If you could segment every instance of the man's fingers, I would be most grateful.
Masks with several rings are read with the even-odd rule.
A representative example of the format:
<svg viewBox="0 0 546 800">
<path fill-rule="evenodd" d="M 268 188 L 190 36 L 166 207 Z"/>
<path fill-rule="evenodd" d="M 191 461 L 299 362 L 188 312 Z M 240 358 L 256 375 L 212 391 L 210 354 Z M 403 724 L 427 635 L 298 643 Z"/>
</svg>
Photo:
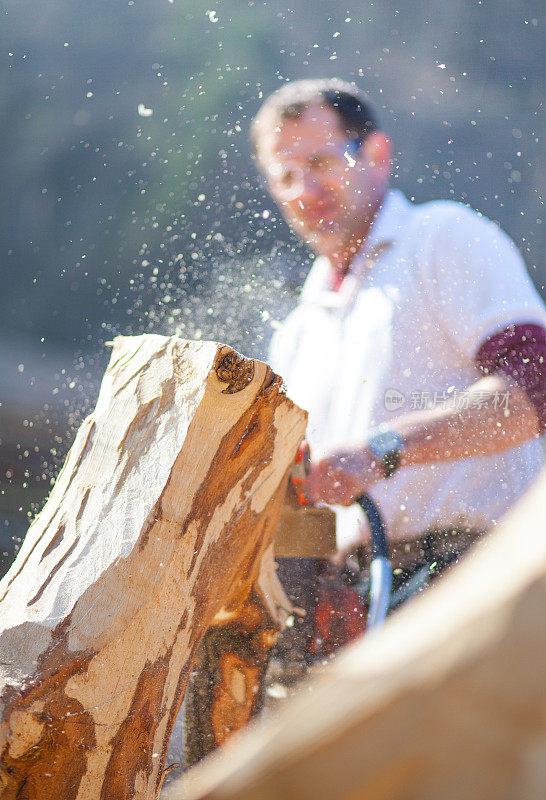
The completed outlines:
<svg viewBox="0 0 546 800">
<path fill-rule="evenodd" d="M 349 505 L 353 502 L 353 496 L 352 489 L 349 478 L 342 470 L 333 465 L 330 461 L 325 459 L 317 464 L 312 464 L 307 477 L 306 486 L 306 493 L 312 504 L 320 501 L 332 504 Z"/>
</svg>

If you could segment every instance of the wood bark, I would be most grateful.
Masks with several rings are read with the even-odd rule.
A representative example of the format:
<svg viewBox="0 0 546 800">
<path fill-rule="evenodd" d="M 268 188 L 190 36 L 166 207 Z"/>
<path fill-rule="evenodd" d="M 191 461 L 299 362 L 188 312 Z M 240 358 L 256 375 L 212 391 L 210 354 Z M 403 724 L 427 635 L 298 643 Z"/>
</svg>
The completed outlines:
<svg viewBox="0 0 546 800">
<path fill-rule="evenodd" d="M 274 721 L 243 731 L 219 753 L 186 775 L 183 795 L 175 782 L 165 793 L 165 800 L 336 800 L 539 800 L 546 798 L 546 638 L 544 634 L 544 610 L 546 606 L 546 472 L 504 522 L 430 589 L 389 618 L 383 628 L 348 648 L 287 704 Z"/>
<path fill-rule="evenodd" d="M 174 337 L 144 336 L 116 339 L 95 410 L 83 423 L 46 505 L 29 530 L 15 564 L 0 585 L 0 797 L 4 800 L 150 800 L 159 792 L 170 733 L 199 641 L 213 622 L 237 618 L 253 590 L 274 629 L 288 611 L 285 597 L 273 574 L 272 547 L 291 465 L 305 428 L 305 416 L 283 393 L 281 380 L 265 364 L 244 358 L 224 345 L 183 341 Z"/>
</svg>

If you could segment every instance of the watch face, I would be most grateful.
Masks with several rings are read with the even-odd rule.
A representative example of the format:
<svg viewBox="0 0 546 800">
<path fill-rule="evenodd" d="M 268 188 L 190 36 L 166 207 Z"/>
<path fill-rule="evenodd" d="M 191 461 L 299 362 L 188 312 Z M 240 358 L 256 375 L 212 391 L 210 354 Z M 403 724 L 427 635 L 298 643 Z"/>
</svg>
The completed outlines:
<svg viewBox="0 0 546 800">
<path fill-rule="evenodd" d="M 397 433 L 391 430 L 386 430 L 371 436 L 368 442 L 369 447 L 377 458 L 384 459 L 388 454 L 397 453 L 402 449 L 403 443 L 402 437 Z"/>
<path fill-rule="evenodd" d="M 371 435 L 368 440 L 368 445 L 373 454 L 382 464 L 385 478 L 389 478 L 397 471 L 400 461 L 400 453 L 404 444 L 402 436 L 394 431 L 388 429 L 386 430 L 381 430 L 376 433 Z"/>
</svg>

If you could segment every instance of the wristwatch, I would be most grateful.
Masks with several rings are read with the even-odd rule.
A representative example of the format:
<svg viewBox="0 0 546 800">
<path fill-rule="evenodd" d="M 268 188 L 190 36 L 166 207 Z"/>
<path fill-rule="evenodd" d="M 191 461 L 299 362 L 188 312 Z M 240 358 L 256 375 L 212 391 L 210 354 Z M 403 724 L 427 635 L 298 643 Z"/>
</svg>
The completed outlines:
<svg viewBox="0 0 546 800">
<path fill-rule="evenodd" d="M 367 445 L 375 457 L 382 465 L 385 479 L 391 477 L 397 470 L 400 464 L 401 452 L 404 446 L 404 441 L 402 436 L 385 425 L 380 425 L 369 433 L 367 440 Z"/>
</svg>

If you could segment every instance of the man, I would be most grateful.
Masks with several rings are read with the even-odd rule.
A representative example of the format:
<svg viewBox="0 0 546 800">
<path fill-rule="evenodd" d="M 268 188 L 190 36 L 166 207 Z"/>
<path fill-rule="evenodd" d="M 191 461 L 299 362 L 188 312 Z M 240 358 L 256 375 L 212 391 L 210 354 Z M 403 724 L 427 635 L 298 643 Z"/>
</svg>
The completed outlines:
<svg viewBox="0 0 546 800">
<path fill-rule="evenodd" d="M 378 126 L 366 97 L 354 85 L 333 81 L 299 81 L 284 86 L 267 99 L 253 123 L 252 136 L 258 163 L 266 178 L 268 189 L 294 231 L 308 242 L 318 256 L 306 281 L 298 304 L 274 338 L 271 350 L 272 365 L 284 377 L 291 397 L 309 412 L 308 438 L 313 459 L 307 487 L 311 498 L 338 507 L 338 544 L 344 548 L 359 536 L 354 499 L 366 491 L 378 502 L 401 567 L 419 564 L 425 548 L 429 563 L 459 555 L 478 534 L 493 526 L 536 477 L 542 463 L 539 436 L 546 427 L 546 313 L 513 243 L 494 224 L 461 204 L 445 201 L 413 205 L 398 191 L 389 190 L 392 154 L 389 138 Z"/>
</svg>

